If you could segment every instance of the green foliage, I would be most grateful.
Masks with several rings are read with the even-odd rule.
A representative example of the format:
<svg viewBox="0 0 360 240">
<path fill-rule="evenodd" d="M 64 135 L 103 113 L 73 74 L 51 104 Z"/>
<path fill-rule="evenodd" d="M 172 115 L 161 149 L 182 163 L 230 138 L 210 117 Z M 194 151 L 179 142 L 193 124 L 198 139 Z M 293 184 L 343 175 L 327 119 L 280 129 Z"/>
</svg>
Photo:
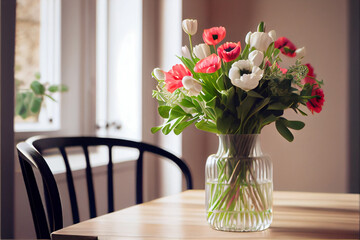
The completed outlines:
<svg viewBox="0 0 360 240">
<path fill-rule="evenodd" d="M 19 80 L 16 80 L 15 89 L 16 93 L 15 94 L 15 116 L 19 116 L 24 119 L 29 117 L 38 115 L 42 107 L 43 102 L 45 97 L 47 97 L 54 101 L 56 100 L 50 95 L 57 92 L 64 92 L 68 91 L 68 87 L 64 85 L 53 85 L 49 86 L 40 82 L 40 74 L 36 72 L 35 76 L 35 80 L 30 84 L 30 88 L 22 88 L 23 82 Z"/>
</svg>

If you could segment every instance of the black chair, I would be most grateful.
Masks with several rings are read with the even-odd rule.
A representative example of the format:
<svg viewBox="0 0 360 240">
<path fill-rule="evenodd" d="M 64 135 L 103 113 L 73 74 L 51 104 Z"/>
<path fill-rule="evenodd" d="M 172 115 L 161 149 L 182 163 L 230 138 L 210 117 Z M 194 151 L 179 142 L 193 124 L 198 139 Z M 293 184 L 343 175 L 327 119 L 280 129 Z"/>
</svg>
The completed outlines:
<svg viewBox="0 0 360 240">
<path fill-rule="evenodd" d="M 85 156 L 86 168 L 85 167 L 89 204 L 90 218 L 96 217 L 95 197 L 92 172 L 90 164 L 89 150 L 88 147 L 97 146 L 107 146 L 109 154 L 109 161 L 107 167 L 108 212 L 114 212 L 113 173 L 113 166 L 112 153 L 113 147 L 124 147 L 135 148 L 140 152 L 136 164 L 136 204 L 143 203 L 143 158 L 144 152 L 150 152 L 172 161 L 180 168 L 185 177 L 187 189 L 192 189 L 192 179 L 190 171 L 186 164 L 172 153 L 150 144 L 121 139 L 96 137 L 33 137 L 24 142 L 17 144 L 18 155 L 29 200 L 37 237 L 37 239 L 50 238 L 50 233 L 63 227 L 62 207 L 58 188 L 53 174 L 41 154 L 44 150 L 53 149 L 58 149 L 62 155 L 65 165 L 67 183 L 70 199 L 73 223 L 80 222 L 78 206 L 73 178 L 66 150 L 67 147 L 82 147 Z M 34 168 L 38 170 L 42 178 L 48 221 L 46 219 L 45 210 L 42 203 L 40 194 L 33 169 Z"/>
</svg>

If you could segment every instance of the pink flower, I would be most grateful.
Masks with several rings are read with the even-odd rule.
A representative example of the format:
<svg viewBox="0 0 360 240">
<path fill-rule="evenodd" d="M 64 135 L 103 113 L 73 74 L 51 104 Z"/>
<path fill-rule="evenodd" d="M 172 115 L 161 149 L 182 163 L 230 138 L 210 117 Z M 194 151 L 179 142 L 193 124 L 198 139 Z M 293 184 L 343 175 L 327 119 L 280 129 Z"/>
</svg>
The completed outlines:
<svg viewBox="0 0 360 240">
<path fill-rule="evenodd" d="M 197 63 L 196 64 L 194 68 L 194 71 L 198 73 L 213 73 L 220 69 L 221 65 L 221 59 L 215 54 L 211 54 L 211 55 L 201 60 Z"/>
<path fill-rule="evenodd" d="M 308 63 L 304 65 L 308 68 L 308 72 L 307 76 L 303 79 L 302 80 L 301 82 L 304 86 L 307 83 L 314 85 L 314 88 L 317 88 L 318 86 L 318 85 L 315 79 L 316 78 L 316 74 L 314 74 L 314 70 L 312 66 Z"/>
<path fill-rule="evenodd" d="M 164 72 L 165 74 L 165 85 L 168 92 L 172 93 L 177 89 L 181 87 L 183 87 L 182 81 L 183 77 L 188 76 L 192 76 L 191 72 L 184 66 L 180 64 L 175 64 L 169 72 Z"/>
<path fill-rule="evenodd" d="M 220 58 L 224 60 L 225 62 L 229 62 L 235 60 L 239 55 L 241 51 L 241 47 L 240 42 L 236 43 L 230 42 L 226 42 L 217 49 L 218 54 Z"/>
<path fill-rule="evenodd" d="M 226 33 L 226 31 L 224 27 L 212 27 L 214 28 L 206 29 L 204 30 L 203 35 L 203 39 L 206 44 L 211 45 L 215 45 L 222 41 L 225 37 Z"/>
<path fill-rule="evenodd" d="M 315 110 L 316 113 L 320 113 L 325 100 L 324 99 L 324 94 L 322 89 L 318 88 L 312 90 L 312 96 L 318 95 L 317 96 L 317 97 L 311 99 L 307 102 L 307 106 L 308 108 L 312 113 L 313 114 Z"/>
<path fill-rule="evenodd" d="M 283 54 L 288 56 L 291 57 L 295 57 L 296 55 L 295 50 L 296 52 L 296 48 L 295 46 L 290 40 L 285 37 L 280 37 L 279 39 L 275 41 L 274 46 L 274 47 L 279 49 Z"/>
</svg>

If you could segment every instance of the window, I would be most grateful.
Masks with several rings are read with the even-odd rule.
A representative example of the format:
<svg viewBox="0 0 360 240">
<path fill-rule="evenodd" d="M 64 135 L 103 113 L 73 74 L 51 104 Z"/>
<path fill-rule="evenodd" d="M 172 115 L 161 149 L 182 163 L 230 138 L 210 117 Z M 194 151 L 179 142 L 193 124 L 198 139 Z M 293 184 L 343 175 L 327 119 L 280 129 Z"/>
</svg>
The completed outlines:
<svg viewBox="0 0 360 240">
<path fill-rule="evenodd" d="M 142 0 L 135 0 L 131 1 L 123 0 L 97 0 L 97 9 L 97 81 L 96 98 L 97 96 L 96 115 L 99 135 L 105 135 L 117 137 L 121 137 L 136 140 L 141 140 L 141 124 L 142 118 L 141 114 L 142 64 Z"/>
<path fill-rule="evenodd" d="M 44 101 L 41 105 L 41 110 L 39 114 L 34 114 L 30 112 L 20 115 L 18 114 L 26 112 L 27 103 L 31 104 L 36 101 L 31 97 L 26 97 L 31 83 L 34 79 L 39 79 L 40 82 L 49 85 L 60 84 L 60 15 L 61 5 L 59 0 L 48 1 L 46 0 L 17 0 L 15 56 L 15 64 L 16 98 L 18 103 L 23 103 L 17 105 L 15 111 L 17 114 L 14 119 L 16 132 L 57 130 L 60 126 L 60 98 L 59 94 L 52 95 L 56 102 L 44 97 Z"/>
</svg>

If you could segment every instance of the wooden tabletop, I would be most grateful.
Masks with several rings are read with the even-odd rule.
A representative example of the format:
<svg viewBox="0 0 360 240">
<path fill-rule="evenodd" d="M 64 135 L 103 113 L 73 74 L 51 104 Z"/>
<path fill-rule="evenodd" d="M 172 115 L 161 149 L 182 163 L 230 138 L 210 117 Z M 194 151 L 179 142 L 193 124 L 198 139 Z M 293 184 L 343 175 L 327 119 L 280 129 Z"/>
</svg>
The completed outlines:
<svg viewBox="0 0 360 240">
<path fill-rule="evenodd" d="M 207 224 L 204 203 L 204 190 L 190 190 L 179 194 L 162 198 L 79 223 L 57 231 L 52 234 L 52 239 L 56 240 L 65 239 L 90 239 L 111 240 L 120 239 L 138 240 L 143 239 L 147 240 L 164 239 L 233 239 L 272 238 L 292 239 L 296 238 L 315 239 L 321 238 L 332 239 L 336 238 L 349 239 L 359 239 L 359 194 L 337 194 L 293 192 L 274 192 L 274 215 L 273 222 L 269 229 L 259 232 L 226 232 L 214 230 Z"/>
</svg>

